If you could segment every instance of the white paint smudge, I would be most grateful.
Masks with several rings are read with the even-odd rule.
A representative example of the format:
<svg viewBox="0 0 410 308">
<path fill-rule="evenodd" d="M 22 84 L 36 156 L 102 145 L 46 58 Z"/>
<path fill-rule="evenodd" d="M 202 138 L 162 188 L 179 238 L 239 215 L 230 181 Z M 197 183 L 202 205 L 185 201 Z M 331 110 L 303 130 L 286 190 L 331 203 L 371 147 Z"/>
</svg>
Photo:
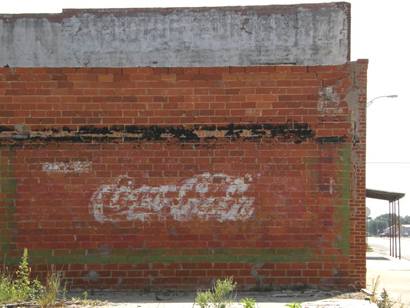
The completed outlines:
<svg viewBox="0 0 410 308">
<path fill-rule="evenodd" d="M 330 177 L 329 184 L 329 192 L 331 195 L 335 192 L 335 188 L 334 188 L 336 184 L 336 183 L 333 177 Z"/>
<path fill-rule="evenodd" d="M 92 162 L 88 161 L 69 161 L 67 162 L 47 162 L 42 164 L 42 171 L 49 173 L 86 173 L 91 171 Z"/>
<path fill-rule="evenodd" d="M 334 87 L 330 86 L 326 86 L 328 87 L 322 87 L 319 91 L 319 97 L 318 104 L 317 108 L 319 112 L 324 113 L 342 113 L 343 109 L 340 105 L 340 99 L 339 95 Z"/>
<path fill-rule="evenodd" d="M 186 221 L 196 218 L 201 220 L 234 221 L 238 220 L 243 221 L 249 219 L 254 211 L 253 205 L 255 198 L 246 195 L 253 178 L 249 175 L 235 178 L 221 173 L 204 173 L 182 181 L 177 185 L 171 184 L 154 187 L 145 185 L 137 187 L 132 179 L 126 176 L 121 176 L 116 179 L 115 183 L 102 185 L 92 196 L 90 204 L 90 212 L 98 222 L 114 222 L 126 220 L 132 221 L 164 220 L 169 217 L 177 221 Z"/>
</svg>

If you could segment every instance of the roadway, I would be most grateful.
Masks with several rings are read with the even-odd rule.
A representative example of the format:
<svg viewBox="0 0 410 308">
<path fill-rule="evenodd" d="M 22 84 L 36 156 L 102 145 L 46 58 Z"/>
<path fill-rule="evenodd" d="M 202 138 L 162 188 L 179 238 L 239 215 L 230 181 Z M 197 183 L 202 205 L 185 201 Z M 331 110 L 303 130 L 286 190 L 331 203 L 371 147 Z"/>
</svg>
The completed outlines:
<svg viewBox="0 0 410 308">
<path fill-rule="evenodd" d="M 387 237 L 369 237 L 368 236 L 367 241 L 370 247 L 372 247 L 375 252 L 386 255 L 389 255 L 389 238 Z M 402 237 L 401 240 L 401 254 L 403 259 L 410 260 L 410 237 Z"/>
</svg>

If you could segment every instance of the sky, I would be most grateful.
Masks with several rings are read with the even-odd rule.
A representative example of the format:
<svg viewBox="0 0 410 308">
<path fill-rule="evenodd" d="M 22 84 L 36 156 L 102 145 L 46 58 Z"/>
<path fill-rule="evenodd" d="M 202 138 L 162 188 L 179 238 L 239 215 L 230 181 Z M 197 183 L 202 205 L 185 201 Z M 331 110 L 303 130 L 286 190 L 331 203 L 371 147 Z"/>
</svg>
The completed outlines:
<svg viewBox="0 0 410 308">
<path fill-rule="evenodd" d="M 410 216 L 410 128 L 406 125 L 410 123 L 410 62 L 406 59 L 410 54 L 410 41 L 407 36 L 410 28 L 410 19 L 408 15 L 408 1 L 402 0 L 352 0 L 352 13 L 351 60 L 362 59 L 369 59 L 368 82 L 368 102 L 375 97 L 396 94 L 399 98 L 379 98 L 367 110 L 367 145 L 366 184 L 367 188 L 407 193 L 401 201 L 401 214 Z M 284 4 L 327 2 L 332 1 L 254 0 L 233 0 L 169 1 L 141 0 L 137 1 L 121 0 L 65 0 L 41 1 L 15 0 L 11 1 L 1 0 L 0 5 L 0 13 L 56 13 L 61 12 L 62 8 L 110 8 L 133 7 L 169 7 L 253 5 Z M 373 218 L 388 211 L 388 202 L 367 199 L 367 205 Z"/>
</svg>

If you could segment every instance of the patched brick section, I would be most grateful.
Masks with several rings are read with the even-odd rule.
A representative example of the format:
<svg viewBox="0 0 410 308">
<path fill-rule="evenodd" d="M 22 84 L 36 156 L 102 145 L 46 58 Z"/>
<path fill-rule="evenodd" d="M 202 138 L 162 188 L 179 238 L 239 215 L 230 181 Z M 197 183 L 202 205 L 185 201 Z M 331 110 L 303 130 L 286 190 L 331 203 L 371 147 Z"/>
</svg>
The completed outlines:
<svg viewBox="0 0 410 308">
<path fill-rule="evenodd" d="M 343 288 L 359 288 L 365 285 L 365 159 L 366 61 L 360 61 L 344 65 L 312 67 L 292 66 L 209 68 L 122 68 L 0 69 L 0 214 L 0 243 L 2 263 L 15 264 L 23 247 L 29 248 L 35 273 L 43 277 L 53 263 L 71 286 L 106 288 L 160 288 L 193 289 L 207 286 L 214 278 L 233 276 L 243 289 L 302 284 Z"/>
</svg>

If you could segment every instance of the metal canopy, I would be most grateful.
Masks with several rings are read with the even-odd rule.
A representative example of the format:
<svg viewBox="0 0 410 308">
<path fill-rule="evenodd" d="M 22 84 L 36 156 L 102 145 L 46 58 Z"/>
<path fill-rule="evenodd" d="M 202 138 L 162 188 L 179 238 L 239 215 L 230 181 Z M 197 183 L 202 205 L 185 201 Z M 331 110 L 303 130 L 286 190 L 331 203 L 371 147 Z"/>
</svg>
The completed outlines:
<svg viewBox="0 0 410 308">
<path fill-rule="evenodd" d="M 366 189 L 366 197 L 369 198 L 385 200 L 391 202 L 396 201 L 404 197 L 406 195 L 403 193 L 391 192 L 376 190 L 370 189 Z"/>
<path fill-rule="evenodd" d="M 385 200 L 389 202 L 389 221 L 388 234 L 390 241 L 390 256 L 395 257 L 401 258 L 401 235 L 400 212 L 400 205 L 399 200 L 406 195 L 403 193 L 392 192 L 382 191 L 378 190 L 366 189 L 366 197 L 369 198 Z"/>
</svg>

